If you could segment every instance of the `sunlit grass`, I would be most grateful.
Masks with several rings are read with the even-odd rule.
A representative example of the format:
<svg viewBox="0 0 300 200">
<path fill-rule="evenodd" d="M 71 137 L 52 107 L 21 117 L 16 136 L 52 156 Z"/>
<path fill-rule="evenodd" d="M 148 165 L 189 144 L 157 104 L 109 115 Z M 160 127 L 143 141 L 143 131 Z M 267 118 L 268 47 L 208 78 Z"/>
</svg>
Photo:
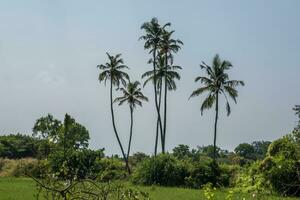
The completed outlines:
<svg viewBox="0 0 300 200">
<path fill-rule="evenodd" d="M 28 178 L 0 178 L 0 200 L 31 200 L 36 198 L 34 196 L 36 192 L 34 181 Z M 203 192 L 200 190 L 180 188 L 176 188 L 153 186 L 136 186 L 129 184 L 125 184 L 148 193 L 149 193 L 152 200 L 200 200 L 205 199 Z M 235 194 L 233 200 L 241 200 L 244 198 L 247 200 L 254 200 L 257 198 L 253 198 L 251 194 Z M 228 193 L 228 190 L 222 190 L 218 189 L 215 196 L 217 200 L 224 200 Z M 271 197 L 269 196 L 262 199 L 271 200 L 279 200 L 283 199 L 290 200 L 297 198 L 293 198 Z"/>
</svg>

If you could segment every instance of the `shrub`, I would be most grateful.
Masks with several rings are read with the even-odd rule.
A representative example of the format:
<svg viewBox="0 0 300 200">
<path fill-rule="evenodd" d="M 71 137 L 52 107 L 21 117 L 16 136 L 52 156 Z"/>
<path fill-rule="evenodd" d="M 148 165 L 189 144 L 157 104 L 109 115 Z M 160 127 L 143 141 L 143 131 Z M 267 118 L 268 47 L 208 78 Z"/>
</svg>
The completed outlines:
<svg viewBox="0 0 300 200">
<path fill-rule="evenodd" d="M 100 159 L 104 156 L 102 150 L 96 151 L 86 149 L 78 150 L 74 150 L 70 149 L 67 153 L 67 157 L 64 157 L 64 152 L 62 151 L 56 151 L 49 155 L 49 166 L 51 170 L 57 177 L 65 179 L 76 179 L 93 178 L 94 176 L 94 171 L 93 171 L 96 160 L 96 159 Z"/>
<path fill-rule="evenodd" d="M 211 160 L 203 162 L 196 162 L 194 163 L 189 171 L 189 175 L 185 179 L 185 185 L 194 188 L 199 188 L 208 183 L 210 183 L 214 186 L 220 186 L 224 184 L 228 185 L 229 184 L 229 180 L 221 175 L 221 170 L 218 164 L 214 162 Z"/>
<path fill-rule="evenodd" d="M 286 136 L 277 140 L 276 140 L 270 144 L 267 155 L 272 157 L 281 156 L 291 159 L 296 159 L 296 147 L 294 143 L 292 142 L 290 138 Z"/>
<path fill-rule="evenodd" d="M 274 190 L 278 193 L 282 195 L 300 196 L 300 177 L 299 173 L 300 169 L 300 162 L 295 160 L 289 159 L 287 159 L 282 156 L 278 157 L 272 157 L 268 163 L 268 169 L 265 173 L 266 177 L 270 182 Z"/>
<path fill-rule="evenodd" d="M 268 157 L 263 161 L 261 165 L 261 169 L 263 170 L 265 179 L 269 181 L 273 189 L 278 193 L 282 195 L 300 196 L 300 177 L 299 170 L 300 172 L 299 149 L 299 142 L 296 137 L 296 135 L 290 134 L 273 142 L 269 147 L 268 152 Z"/>
<path fill-rule="evenodd" d="M 0 177 L 9 177 L 16 176 L 14 177 L 26 176 L 26 174 L 38 177 L 40 176 L 41 172 L 40 162 L 38 160 L 30 158 L 25 158 L 27 159 L 20 159 L 16 160 L 8 159 L 0 159 L 0 165 L 2 166 L 0 170 Z"/>
<path fill-rule="evenodd" d="M 117 158 L 103 158 L 101 159 L 97 159 L 92 170 L 93 170 L 94 174 L 96 174 L 98 179 L 105 182 L 108 181 L 120 179 L 124 179 L 126 176 L 125 166 L 121 160 Z"/>
<path fill-rule="evenodd" d="M 147 159 L 138 166 L 133 176 L 133 182 L 139 184 L 144 184 L 148 185 L 157 184 L 165 186 L 177 186 L 184 185 L 184 180 L 188 173 L 186 167 L 173 156 L 169 154 L 159 154 L 158 156 Z"/>
<path fill-rule="evenodd" d="M 234 183 L 235 183 L 235 191 L 239 192 L 248 193 L 256 193 L 267 194 L 271 193 L 271 188 L 270 184 L 265 178 L 263 172 L 262 174 L 261 165 L 261 161 L 256 161 L 247 166 L 245 166 L 239 170 L 237 174 L 236 175 Z"/>
</svg>

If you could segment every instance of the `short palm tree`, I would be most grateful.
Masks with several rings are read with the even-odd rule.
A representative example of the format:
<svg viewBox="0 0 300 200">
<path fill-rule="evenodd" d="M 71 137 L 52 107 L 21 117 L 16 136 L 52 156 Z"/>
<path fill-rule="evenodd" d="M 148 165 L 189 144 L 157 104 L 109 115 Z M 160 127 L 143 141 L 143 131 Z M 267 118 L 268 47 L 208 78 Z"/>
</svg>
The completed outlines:
<svg viewBox="0 0 300 200">
<path fill-rule="evenodd" d="M 112 121 L 114 132 L 116 137 L 123 156 L 128 171 L 130 174 L 130 170 L 127 158 L 126 156 L 121 142 L 116 128 L 114 115 L 113 104 L 113 86 L 115 86 L 119 88 L 121 84 L 125 86 L 127 81 L 129 78 L 128 74 L 122 71 L 122 70 L 127 69 L 129 68 L 124 64 L 122 57 L 121 59 L 121 54 L 116 54 L 118 55 L 113 56 L 108 53 L 106 53 L 108 57 L 109 61 L 110 62 L 96 66 L 101 70 L 102 70 L 100 74 L 99 73 L 99 78 L 100 84 L 103 80 L 106 85 L 107 80 L 111 81 L 110 82 L 110 105 L 111 111 Z"/>
<path fill-rule="evenodd" d="M 141 89 L 139 86 L 141 84 L 137 81 L 133 82 L 130 82 L 128 83 L 126 88 L 122 88 L 120 89 L 123 94 L 122 96 L 118 97 L 114 100 L 114 102 L 118 102 L 120 106 L 126 102 L 128 103 L 130 110 L 130 134 L 128 146 L 127 155 L 127 160 L 129 160 L 130 151 L 131 147 L 132 136 L 133 124 L 133 112 L 137 105 L 140 106 L 142 106 L 142 101 L 148 101 L 148 98 L 142 94 Z"/>
<path fill-rule="evenodd" d="M 215 109 L 216 113 L 215 117 L 214 134 L 214 155 L 213 159 L 216 160 L 216 144 L 217 130 L 217 126 L 219 107 L 219 96 L 222 95 L 226 98 L 226 103 L 227 115 L 229 115 L 231 111 L 229 102 L 227 96 L 233 99 L 235 103 L 237 102 L 238 92 L 235 88 L 240 85 L 244 86 L 244 82 L 239 80 L 229 80 L 229 76 L 227 72 L 232 66 L 231 62 L 224 60 L 222 62 L 218 54 L 213 59 L 212 67 L 203 62 L 200 66 L 202 70 L 203 68 L 208 76 L 202 76 L 196 77 L 195 82 L 201 81 L 202 86 L 191 93 L 190 99 L 192 97 L 198 96 L 206 92 L 208 93 L 208 95 L 203 102 L 201 108 L 201 116 L 204 110 L 212 107 L 215 102 Z"/>
<path fill-rule="evenodd" d="M 170 23 L 168 23 L 161 27 L 161 26 L 156 18 L 152 18 L 150 22 L 146 22 L 142 24 L 141 29 L 145 30 L 145 35 L 141 36 L 138 40 L 143 40 L 145 41 L 144 46 L 145 49 L 149 50 L 149 54 L 152 54 L 153 64 L 153 70 L 155 75 L 156 73 L 156 61 L 157 53 L 162 34 L 163 29 L 170 25 Z M 155 105 L 158 117 L 159 128 L 160 128 L 161 133 L 163 132 L 161 118 L 159 108 L 157 94 L 157 89 L 156 78 L 153 79 L 153 83 L 155 101 Z M 158 135 L 158 132 L 156 132 L 156 135 Z"/>
</svg>

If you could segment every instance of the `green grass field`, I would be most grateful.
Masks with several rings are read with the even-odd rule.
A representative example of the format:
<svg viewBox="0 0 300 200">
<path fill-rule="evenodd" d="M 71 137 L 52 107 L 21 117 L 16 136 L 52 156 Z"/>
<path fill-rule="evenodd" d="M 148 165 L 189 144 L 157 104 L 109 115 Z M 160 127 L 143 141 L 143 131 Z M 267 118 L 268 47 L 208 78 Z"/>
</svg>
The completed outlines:
<svg viewBox="0 0 300 200">
<path fill-rule="evenodd" d="M 0 178 L 0 200 L 30 200 L 34 199 L 35 189 L 35 183 L 31 179 L 25 178 Z M 139 189 L 150 194 L 150 198 L 153 200 L 200 200 L 205 199 L 202 191 L 198 190 L 179 188 L 173 188 L 153 186 L 152 187 L 138 186 L 133 186 Z M 247 200 L 255 199 L 249 194 L 235 194 L 235 200 L 243 200 L 244 197 Z M 219 190 L 216 193 L 216 200 L 224 200 L 228 192 Z M 295 200 L 296 198 L 269 197 L 268 197 L 262 199 L 277 200 L 285 199 L 288 200 Z"/>
</svg>

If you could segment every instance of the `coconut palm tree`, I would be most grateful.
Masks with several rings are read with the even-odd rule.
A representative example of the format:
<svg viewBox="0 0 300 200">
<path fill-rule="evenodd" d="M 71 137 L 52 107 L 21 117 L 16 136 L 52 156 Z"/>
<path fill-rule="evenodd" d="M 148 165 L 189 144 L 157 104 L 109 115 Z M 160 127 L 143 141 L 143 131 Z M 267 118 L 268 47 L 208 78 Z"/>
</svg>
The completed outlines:
<svg viewBox="0 0 300 200">
<path fill-rule="evenodd" d="M 233 65 L 228 61 L 224 60 L 224 61 L 221 60 L 218 54 L 213 59 L 212 66 L 209 66 L 203 62 L 200 66 L 202 70 L 203 68 L 208 76 L 200 76 L 196 77 L 195 82 L 201 81 L 201 87 L 192 92 L 190 98 L 193 97 L 198 96 L 206 92 L 209 93 L 205 99 L 202 104 L 201 109 L 201 116 L 204 110 L 212 108 L 212 107 L 215 102 L 215 108 L 216 116 L 215 114 L 214 137 L 214 155 L 213 159 L 216 160 L 216 145 L 217 129 L 217 125 L 219 109 L 219 99 L 220 95 L 224 95 L 226 102 L 227 115 L 228 117 L 231 111 L 230 106 L 228 99 L 228 95 L 235 103 L 237 102 L 238 92 L 235 88 L 240 85 L 244 87 L 244 82 L 239 80 L 230 80 L 227 72 L 226 71 L 230 69 Z"/>
<path fill-rule="evenodd" d="M 142 101 L 148 101 L 148 98 L 142 94 L 141 89 L 139 86 L 141 84 L 137 81 L 134 82 L 130 82 L 128 83 L 126 88 L 122 88 L 120 89 L 123 94 L 122 96 L 116 98 L 114 101 L 119 103 L 119 105 L 123 105 L 126 101 L 128 103 L 130 110 L 130 134 L 128 146 L 127 155 L 127 160 L 129 160 L 130 151 L 131 147 L 132 136 L 133 124 L 133 112 L 137 105 L 140 106 L 142 106 Z"/>
<path fill-rule="evenodd" d="M 130 79 L 127 73 L 123 72 L 124 69 L 128 69 L 128 68 L 124 63 L 122 57 L 121 59 L 121 54 L 116 54 L 118 55 L 113 56 L 108 53 L 106 53 L 108 57 L 109 61 L 107 63 L 98 65 L 96 66 L 102 71 L 99 75 L 99 79 L 100 83 L 104 81 L 105 86 L 108 79 L 110 82 L 110 104 L 112 120 L 113 128 L 116 137 L 123 156 L 124 160 L 126 164 L 126 168 L 130 174 L 130 170 L 127 158 L 126 156 L 121 142 L 116 128 L 114 115 L 113 104 L 113 88 L 115 85 L 118 89 L 119 88 L 121 84 L 125 86 L 126 85 L 126 81 Z"/>
<path fill-rule="evenodd" d="M 153 70 L 145 72 L 142 76 L 142 78 L 147 78 L 144 83 L 144 86 L 151 81 L 154 82 L 154 79 L 156 79 L 157 83 L 158 96 L 159 100 L 159 110 L 160 112 L 161 104 L 161 100 L 163 88 L 162 89 L 163 83 L 165 87 L 164 90 L 165 95 L 164 98 L 165 104 L 164 109 L 166 113 L 166 102 L 167 95 L 166 95 L 168 90 L 176 90 L 176 86 L 175 79 L 180 80 L 180 76 L 178 72 L 174 71 L 182 68 L 180 66 L 176 66 L 174 65 L 165 67 L 165 57 L 161 54 L 159 54 L 156 60 L 157 62 L 157 69 L 155 74 L 154 70 Z M 162 131 L 161 133 L 161 137 L 162 149 L 166 148 L 165 147 L 165 135 Z M 157 152 L 158 134 L 156 135 L 155 152 L 155 156 Z M 166 114 L 164 116 L 164 125 L 166 125 Z M 165 126 L 164 129 L 165 131 Z"/>
<path fill-rule="evenodd" d="M 299 120 L 298 123 L 297 127 L 295 129 L 299 130 L 300 132 L 300 105 L 294 105 L 296 106 L 292 109 L 294 110 L 296 115 L 297 115 Z"/>
<path fill-rule="evenodd" d="M 172 67 L 173 61 L 173 53 L 177 53 L 181 48 L 181 44 L 182 46 L 183 44 L 182 40 L 176 39 L 178 40 L 172 39 L 172 34 L 176 31 L 170 31 L 170 32 L 165 29 L 163 29 L 161 42 L 159 44 L 160 52 L 164 57 L 164 67 L 165 71 L 164 76 L 164 112 L 163 133 L 163 148 L 165 149 L 166 130 L 167 118 L 167 95 L 168 87 L 170 87 L 170 84 L 174 78 L 180 79 L 180 75 L 176 72 L 169 69 L 172 69 L 168 66 L 171 65 L 173 70 L 176 69 L 181 69 L 181 67 L 177 68 L 176 67 L 178 66 L 173 66 Z M 176 89 L 176 86 L 174 82 L 175 87 Z"/>
<path fill-rule="evenodd" d="M 144 45 L 144 49 L 145 49 L 149 50 L 149 54 L 152 54 L 153 64 L 153 70 L 155 75 L 156 73 L 156 58 L 159 45 L 160 41 L 161 41 L 162 31 L 168 26 L 170 26 L 170 23 L 168 23 L 161 27 L 161 26 L 156 18 L 152 18 L 150 22 L 146 22 L 142 24 L 141 29 L 145 30 L 145 35 L 141 36 L 138 40 L 143 40 L 145 41 Z M 158 119 L 159 126 L 161 133 L 163 132 L 161 118 L 159 108 L 157 94 L 157 89 L 156 78 L 154 78 L 153 81 L 154 95 L 156 111 L 157 111 Z M 158 132 L 156 132 L 156 135 L 158 135 Z M 164 148 L 162 151 L 164 152 Z"/>
</svg>

